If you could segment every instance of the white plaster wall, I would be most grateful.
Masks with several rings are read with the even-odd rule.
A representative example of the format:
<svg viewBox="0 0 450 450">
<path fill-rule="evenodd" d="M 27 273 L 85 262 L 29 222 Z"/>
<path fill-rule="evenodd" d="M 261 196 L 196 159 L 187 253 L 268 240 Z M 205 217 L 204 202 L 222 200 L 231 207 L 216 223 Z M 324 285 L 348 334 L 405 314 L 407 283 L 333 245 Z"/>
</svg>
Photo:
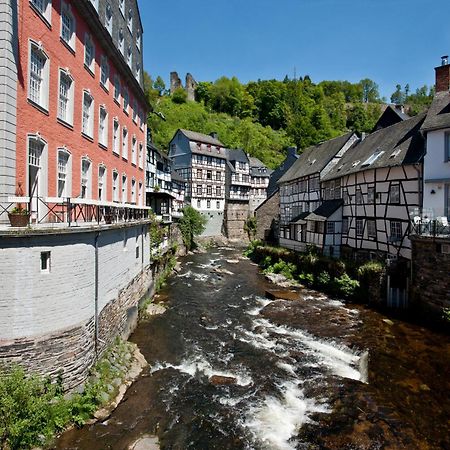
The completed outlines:
<svg viewBox="0 0 450 450">
<path fill-rule="evenodd" d="M 54 233 L 45 235 L 14 238 L 1 236 L 0 248 L 0 340 L 6 341 L 26 337 L 45 335 L 86 323 L 95 313 L 95 232 L 81 233 L 60 234 Z M 130 238 L 125 252 L 123 246 L 123 229 L 117 229 L 101 231 L 99 239 L 99 311 L 117 296 L 140 271 L 149 264 L 149 238 L 147 232 L 142 249 L 142 226 L 127 228 Z M 51 267 L 49 272 L 40 272 L 40 256 L 43 251 L 51 251 Z M 136 232 L 140 235 L 139 241 L 145 259 L 135 257 Z"/>
<path fill-rule="evenodd" d="M 440 130 L 428 132 L 427 137 L 427 152 L 424 161 L 424 180 L 435 179 L 450 178 L 450 162 L 445 162 L 445 133 L 450 131 L 450 129 Z"/>
</svg>

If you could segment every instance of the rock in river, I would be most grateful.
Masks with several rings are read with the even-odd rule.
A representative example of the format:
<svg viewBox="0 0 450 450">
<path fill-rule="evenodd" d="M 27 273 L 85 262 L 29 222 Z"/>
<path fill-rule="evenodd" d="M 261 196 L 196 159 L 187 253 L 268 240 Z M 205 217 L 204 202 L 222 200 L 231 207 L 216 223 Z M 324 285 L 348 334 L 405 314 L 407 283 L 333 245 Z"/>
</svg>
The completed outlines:
<svg viewBox="0 0 450 450">
<path fill-rule="evenodd" d="M 300 298 L 300 293 L 296 291 L 292 290 L 266 290 L 266 297 L 270 299 L 277 300 L 275 299 L 292 300 L 299 300 Z"/>
<path fill-rule="evenodd" d="M 227 376 L 214 375 L 209 378 L 209 382 L 214 385 L 233 385 L 237 382 L 236 378 Z"/>
</svg>

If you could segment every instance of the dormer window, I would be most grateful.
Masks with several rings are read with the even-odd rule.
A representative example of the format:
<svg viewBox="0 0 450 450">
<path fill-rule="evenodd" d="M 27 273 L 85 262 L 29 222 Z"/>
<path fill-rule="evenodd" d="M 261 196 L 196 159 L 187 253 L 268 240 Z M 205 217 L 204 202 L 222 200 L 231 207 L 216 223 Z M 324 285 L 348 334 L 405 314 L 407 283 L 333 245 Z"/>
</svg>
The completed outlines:
<svg viewBox="0 0 450 450">
<path fill-rule="evenodd" d="M 130 32 L 132 33 L 133 25 L 133 13 L 131 7 L 128 12 L 128 14 L 127 25 Z"/>
<path fill-rule="evenodd" d="M 354 168 L 358 166 L 360 162 L 359 160 L 356 161 L 352 163 L 352 168 Z"/>
<path fill-rule="evenodd" d="M 123 16 L 125 17 L 125 0 L 119 0 L 119 8 Z"/>
<path fill-rule="evenodd" d="M 365 160 L 361 166 L 362 167 L 367 167 L 374 163 L 384 152 L 382 151 L 377 151 L 371 155 L 366 161 Z"/>
<path fill-rule="evenodd" d="M 123 56 L 124 54 L 124 38 L 123 29 L 121 29 L 119 30 L 118 39 L 119 49 Z"/>
<path fill-rule="evenodd" d="M 141 51 L 141 31 L 139 29 L 137 30 L 136 45 L 139 51 Z"/>
<path fill-rule="evenodd" d="M 105 15 L 105 26 L 109 33 L 112 34 L 112 25 L 113 19 L 112 10 L 110 5 L 109 2 L 106 6 Z"/>
<path fill-rule="evenodd" d="M 127 55 L 127 63 L 130 68 L 132 67 L 132 50 L 131 46 L 128 46 Z"/>
<path fill-rule="evenodd" d="M 35 8 L 43 19 L 45 19 L 50 25 L 51 17 L 51 0 L 30 0 L 31 5 Z"/>
</svg>

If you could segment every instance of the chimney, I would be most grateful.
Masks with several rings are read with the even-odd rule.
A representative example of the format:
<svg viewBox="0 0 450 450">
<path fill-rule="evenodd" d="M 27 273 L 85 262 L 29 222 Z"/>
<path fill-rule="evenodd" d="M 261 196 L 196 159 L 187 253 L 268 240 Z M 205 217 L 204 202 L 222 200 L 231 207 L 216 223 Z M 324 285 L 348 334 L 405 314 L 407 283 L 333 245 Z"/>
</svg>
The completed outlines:
<svg viewBox="0 0 450 450">
<path fill-rule="evenodd" d="M 297 152 L 297 147 L 288 147 L 287 150 L 287 156 L 295 156 Z"/>
<path fill-rule="evenodd" d="M 435 68 L 436 76 L 436 92 L 448 92 L 450 89 L 450 66 L 448 62 L 448 56 L 446 55 L 441 57 L 441 66 Z"/>
<path fill-rule="evenodd" d="M 218 140 L 218 133 L 216 132 L 211 132 L 210 135 L 212 138 Z"/>
</svg>

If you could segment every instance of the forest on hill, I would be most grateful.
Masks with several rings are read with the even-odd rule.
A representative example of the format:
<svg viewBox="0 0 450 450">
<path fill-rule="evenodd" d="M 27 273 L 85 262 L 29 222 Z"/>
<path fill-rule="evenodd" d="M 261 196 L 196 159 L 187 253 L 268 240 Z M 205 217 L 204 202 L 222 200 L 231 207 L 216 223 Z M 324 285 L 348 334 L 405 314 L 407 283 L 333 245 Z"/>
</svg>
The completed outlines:
<svg viewBox="0 0 450 450">
<path fill-rule="evenodd" d="M 154 143 L 162 149 L 166 149 L 176 130 L 182 128 L 204 133 L 217 132 L 221 141 L 229 148 L 243 148 L 252 156 L 259 158 L 270 167 L 275 167 L 284 159 L 286 147 L 296 145 L 299 150 L 342 134 L 349 130 L 360 132 L 370 132 L 383 111 L 387 100 L 380 97 L 378 85 L 372 80 L 364 79 L 357 83 L 345 81 L 323 81 L 315 85 L 308 75 L 299 79 L 269 80 L 260 80 L 243 84 L 235 77 L 231 78 L 223 77 L 213 82 L 200 82 L 197 87 L 194 101 L 188 101 L 185 89 L 178 89 L 171 96 L 160 76 L 153 80 L 149 74 L 144 73 L 145 93 L 157 114 L 150 114 L 148 121 Z M 398 84 L 390 99 L 392 103 L 405 105 L 406 112 L 412 116 L 429 107 L 434 94 L 433 88 L 424 86 L 412 92 L 407 84 L 404 89 Z"/>
</svg>

